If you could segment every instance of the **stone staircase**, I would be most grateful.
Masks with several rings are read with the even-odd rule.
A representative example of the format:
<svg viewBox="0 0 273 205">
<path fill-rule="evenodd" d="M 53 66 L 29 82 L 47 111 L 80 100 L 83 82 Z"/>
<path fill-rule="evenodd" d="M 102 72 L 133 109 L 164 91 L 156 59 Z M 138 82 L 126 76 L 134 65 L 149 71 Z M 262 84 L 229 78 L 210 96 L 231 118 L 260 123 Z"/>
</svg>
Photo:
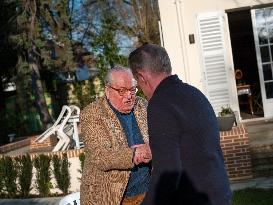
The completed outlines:
<svg viewBox="0 0 273 205">
<path fill-rule="evenodd" d="M 252 147 L 250 150 L 252 162 L 252 165 L 253 177 L 266 177 L 273 176 L 273 145 L 261 145 L 263 146 Z"/>
<path fill-rule="evenodd" d="M 257 177 L 268 177 L 273 176 L 273 119 L 269 120 L 264 120 L 253 122 L 246 123 L 246 127 L 247 129 L 250 142 L 250 150 L 252 165 L 252 169 L 254 178 Z"/>
</svg>

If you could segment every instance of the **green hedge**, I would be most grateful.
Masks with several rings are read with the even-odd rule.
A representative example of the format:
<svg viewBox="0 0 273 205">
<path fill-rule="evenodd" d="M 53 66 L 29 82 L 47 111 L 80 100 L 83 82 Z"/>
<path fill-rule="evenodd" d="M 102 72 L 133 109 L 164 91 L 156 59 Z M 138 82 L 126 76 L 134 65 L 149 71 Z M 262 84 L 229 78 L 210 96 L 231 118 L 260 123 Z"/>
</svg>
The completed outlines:
<svg viewBox="0 0 273 205">
<path fill-rule="evenodd" d="M 53 168 L 54 166 L 53 172 L 57 183 L 57 187 L 66 195 L 70 186 L 70 179 L 71 179 L 69 171 L 70 164 L 68 161 L 67 155 L 65 154 L 64 153 L 63 158 L 61 158 L 56 155 L 53 156 Z"/>
<path fill-rule="evenodd" d="M 1 181 L 1 195 L 3 195 L 11 198 L 15 196 L 17 192 L 17 187 L 16 183 L 17 175 L 18 171 L 16 163 L 12 158 L 8 156 L 4 156 L 4 157 L 0 159 L 0 163 Z"/>
<path fill-rule="evenodd" d="M 53 188 L 51 181 L 50 183 L 51 177 L 51 171 L 50 164 L 51 158 L 48 156 L 42 154 L 40 155 L 34 159 L 34 165 L 37 171 L 36 174 L 36 187 L 38 191 L 42 197 L 45 197 L 49 196 L 50 192 L 50 189 Z"/>
<path fill-rule="evenodd" d="M 50 196 L 50 190 L 54 188 L 51 182 L 53 173 L 57 183 L 56 188 L 59 188 L 64 194 L 68 194 L 71 183 L 71 176 L 69 172 L 70 163 L 68 161 L 67 155 L 65 155 L 61 158 L 57 156 L 50 157 L 42 154 L 38 156 L 32 160 L 29 155 L 25 155 L 13 158 L 8 156 L 0 156 L 0 198 L 15 198 L 21 197 L 26 198 L 31 197 L 30 192 L 32 188 L 36 188 L 40 196 L 44 197 L 46 196 Z M 35 187 L 30 187 L 33 180 L 33 165 L 36 169 L 36 176 Z M 84 159 L 84 154 L 80 154 L 79 158 L 81 165 L 81 170 L 82 170 Z M 51 164 L 53 165 L 53 169 L 51 169 Z"/>
<path fill-rule="evenodd" d="M 19 190 L 19 194 L 24 197 L 28 197 L 31 190 L 31 184 L 33 173 L 32 174 L 33 166 L 31 159 L 29 155 L 22 155 L 24 156 L 16 157 L 15 160 L 17 161 L 18 167 L 18 176 Z"/>
</svg>

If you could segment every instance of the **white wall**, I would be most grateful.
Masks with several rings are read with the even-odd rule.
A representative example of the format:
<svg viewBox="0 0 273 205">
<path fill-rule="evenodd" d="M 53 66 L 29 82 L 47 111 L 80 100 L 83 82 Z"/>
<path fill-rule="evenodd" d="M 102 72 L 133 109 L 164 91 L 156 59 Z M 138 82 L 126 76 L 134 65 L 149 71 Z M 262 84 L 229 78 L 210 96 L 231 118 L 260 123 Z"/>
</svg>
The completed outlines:
<svg viewBox="0 0 273 205">
<path fill-rule="evenodd" d="M 205 12 L 224 11 L 228 9 L 231 9 L 257 5 L 263 3 L 273 3 L 273 0 L 200 0 L 159 0 L 159 5 L 161 20 L 164 42 L 164 46 L 168 52 L 172 63 L 173 73 L 178 74 L 181 79 L 197 87 L 203 91 L 202 66 L 200 60 L 200 48 L 198 42 L 196 17 L 198 13 Z M 190 44 L 188 39 L 190 34 L 194 34 L 195 38 L 195 44 Z"/>
</svg>

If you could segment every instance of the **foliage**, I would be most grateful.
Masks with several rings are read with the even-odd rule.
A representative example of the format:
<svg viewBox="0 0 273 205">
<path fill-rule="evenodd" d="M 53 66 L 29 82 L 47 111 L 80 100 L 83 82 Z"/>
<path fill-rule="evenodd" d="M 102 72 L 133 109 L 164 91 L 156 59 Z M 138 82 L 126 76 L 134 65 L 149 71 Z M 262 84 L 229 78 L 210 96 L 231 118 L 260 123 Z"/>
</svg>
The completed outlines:
<svg viewBox="0 0 273 205">
<path fill-rule="evenodd" d="M 70 164 L 68 161 L 67 155 L 65 153 L 63 156 L 63 159 L 60 158 L 56 155 L 53 156 L 53 165 L 54 169 L 53 171 L 55 178 L 57 182 L 57 187 L 62 190 L 63 194 L 65 194 L 66 195 L 70 186 L 70 178 L 69 168 Z"/>
<path fill-rule="evenodd" d="M 239 190 L 234 192 L 232 205 L 266 205 L 273 204 L 273 189 L 265 189 L 247 188 L 249 189 Z"/>
<path fill-rule="evenodd" d="M 118 64 L 121 65 L 125 65 L 127 60 L 119 54 L 120 49 L 119 49 L 116 37 L 117 37 L 118 26 L 117 17 L 113 14 L 112 9 L 112 5 L 105 1 L 101 0 L 97 2 L 98 10 L 99 10 L 97 14 L 99 19 L 99 24 L 98 22 L 99 29 L 97 29 L 96 34 L 92 37 L 91 43 L 92 49 L 97 56 L 97 66 L 99 70 L 98 76 L 101 80 L 101 84 L 104 85 L 104 78 L 108 69 Z"/>
<path fill-rule="evenodd" d="M 225 116 L 229 114 L 234 114 L 234 112 L 230 107 L 229 105 L 225 105 L 227 106 L 223 106 L 222 105 L 221 110 L 218 114 L 219 117 L 221 117 Z"/>
<path fill-rule="evenodd" d="M 85 154 L 83 153 L 82 152 L 79 156 L 80 164 L 81 166 L 79 170 L 78 168 L 79 173 L 81 173 L 82 175 L 83 171 L 84 162 L 85 158 Z M 81 181 L 81 179 L 79 176 L 78 180 Z"/>
<path fill-rule="evenodd" d="M 13 197 L 16 195 L 17 189 L 16 183 L 17 175 L 17 171 L 16 164 L 12 159 L 11 157 L 7 156 L 6 156 L 0 159 L 0 168 L 3 186 L 4 190 L 8 195 L 8 197 Z"/>
<path fill-rule="evenodd" d="M 17 78 L 23 79 L 22 81 L 16 80 L 20 92 L 22 85 L 20 82 L 31 80 L 32 89 L 30 88 L 27 90 L 33 90 L 36 104 L 44 129 L 53 123 L 47 107 L 44 92 L 44 86 L 41 77 L 41 73 L 43 70 L 60 71 L 69 71 L 75 69 L 73 51 L 72 47 L 70 17 L 69 0 L 50 1 L 46 0 L 27 0 L 25 1 L 18 1 L 16 9 L 17 13 L 16 18 L 17 28 L 17 32 L 13 34 L 10 38 L 17 50 L 18 55 L 17 70 Z M 22 99 L 25 99 L 19 91 L 20 106 L 23 108 L 25 103 Z"/>
<path fill-rule="evenodd" d="M 8 140 L 7 136 L 8 132 L 7 130 L 8 124 L 5 116 L 7 114 L 5 106 L 6 102 L 6 98 L 7 96 L 3 90 L 5 86 L 10 80 L 15 73 L 15 67 L 17 58 L 16 51 L 12 46 L 9 40 L 9 34 L 16 30 L 16 24 L 12 23 L 13 17 L 16 13 L 16 2 L 9 0 L 1 0 L 0 3 L 0 60 L 0 114 L 1 118 L 0 119 L 0 145 L 6 143 Z"/>
<path fill-rule="evenodd" d="M 40 155 L 34 159 L 34 165 L 37 171 L 36 174 L 36 187 L 41 196 L 45 197 L 49 195 L 50 193 L 50 188 L 52 188 L 52 185 L 50 181 L 51 179 L 51 174 L 50 163 L 51 159 L 47 156 L 42 154 Z"/>
<path fill-rule="evenodd" d="M 15 35 L 12 36 L 12 39 L 20 48 L 22 59 L 22 66 L 26 61 L 28 65 L 33 62 L 30 60 L 36 60 L 37 56 L 40 56 L 43 68 L 50 69 L 55 69 L 57 68 L 65 70 L 74 68 L 75 66 L 73 59 L 73 54 L 70 36 L 70 28 L 71 30 L 70 21 L 69 0 L 50 1 L 46 0 L 27 0 L 18 3 L 18 8 L 17 23 L 19 32 Z M 23 72 L 29 69 L 32 73 L 31 67 L 26 66 Z M 29 53 L 32 56 L 28 56 Z"/>
<path fill-rule="evenodd" d="M 96 96 L 95 87 L 93 81 L 94 80 L 86 80 L 88 81 L 83 81 L 74 83 L 75 90 L 74 90 L 78 100 L 79 100 L 79 102 L 78 106 L 82 109 L 93 101 L 94 101 Z"/>
<path fill-rule="evenodd" d="M 0 160 L 0 196 L 1 196 L 4 186 L 4 180 L 3 182 L 4 174 L 4 168 L 2 164 L 3 162 L 1 157 Z"/>
<path fill-rule="evenodd" d="M 18 162 L 18 181 L 20 189 L 20 194 L 24 197 L 28 197 L 31 190 L 32 175 L 33 165 L 31 159 L 29 155 L 22 155 L 24 156 L 16 157 L 17 164 Z"/>
<path fill-rule="evenodd" d="M 80 163 L 81 167 L 81 174 L 83 169 L 85 158 L 85 154 L 83 153 L 82 152 L 79 156 Z"/>
<path fill-rule="evenodd" d="M 141 45 L 148 42 L 156 44 L 160 44 L 160 37 L 158 23 L 160 19 L 158 4 L 158 0 L 137 0 L 127 1 L 119 0 L 115 2 L 116 11 L 120 25 L 121 32 L 131 38 L 137 38 L 136 42 L 134 42 L 135 46 Z"/>
</svg>

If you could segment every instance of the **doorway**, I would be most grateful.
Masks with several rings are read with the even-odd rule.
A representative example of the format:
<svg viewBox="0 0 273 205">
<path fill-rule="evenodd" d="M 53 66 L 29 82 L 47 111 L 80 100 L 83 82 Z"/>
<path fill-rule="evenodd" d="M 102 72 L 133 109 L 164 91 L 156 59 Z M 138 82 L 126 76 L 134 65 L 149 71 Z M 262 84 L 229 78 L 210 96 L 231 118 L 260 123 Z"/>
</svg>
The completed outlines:
<svg viewBox="0 0 273 205">
<path fill-rule="evenodd" d="M 232 50 L 233 56 L 234 70 L 236 79 L 236 83 L 240 113 L 242 119 L 247 119 L 264 117 L 264 113 L 262 95 L 260 83 L 258 64 L 255 46 L 255 40 L 253 32 L 253 27 L 251 13 L 251 9 L 242 10 L 227 12 Z"/>
</svg>

